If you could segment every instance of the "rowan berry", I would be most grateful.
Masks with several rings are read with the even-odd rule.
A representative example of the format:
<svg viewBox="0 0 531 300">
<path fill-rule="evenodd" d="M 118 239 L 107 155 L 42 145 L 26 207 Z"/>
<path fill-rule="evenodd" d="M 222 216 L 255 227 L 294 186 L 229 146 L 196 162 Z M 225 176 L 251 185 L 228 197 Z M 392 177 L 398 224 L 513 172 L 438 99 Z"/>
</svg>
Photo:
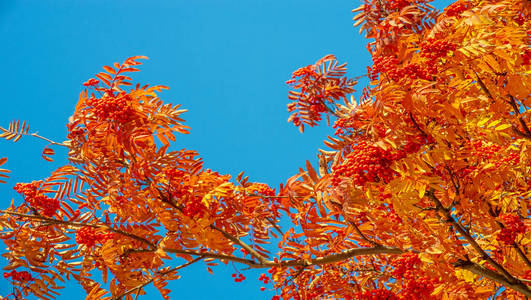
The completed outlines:
<svg viewBox="0 0 531 300">
<path fill-rule="evenodd" d="M 391 169 L 390 166 L 393 161 L 393 156 L 390 151 L 381 149 L 381 148 L 369 145 L 365 142 L 360 142 L 360 143 L 352 147 L 352 152 L 347 155 L 343 164 L 334 166 L 332 168 L 333 172 L 331 181 L 333 186 L 337 186 L 341 182 L 343 177 L 350 178 L 355 185 L 363 186 L 365 183 L 370 182 L 382 181 L 387 183 L 395 176 L 396 172 Z"/>
<path fill-rule="evenodd" d="M 445 9 L 446 15 L 447 16 L 451 17 L 452 16 L 458 16 L 463 12 L 469 9 L 471 4 L 469 1 L 460 1 L 452 4 Z"/>
<path fill-rule="evenodd" d="M 497 240 L 504 243 L 504 244 L 509 245 L 513 244 L 515 240 L 519 234 L 525 234 L 526 230 L 526 226 L 525 225 L 518 215 L 514 214 L 505 214 L 499 218 L 504 222 L 505 227 L 501 229 L 497 236 Z"/>
<path fill-rule="evenodd" d="M 133 119 L 135 115 L 135 111 L 130 104 L 132 100 L 131 96 L 123 92 L 117 95 L 106 94 L 100 98 L 93 97 L 88 100 L 88 105 L 92 107 L 92 111 L 97 118 L 103 120 L 110 120 L 115 121 L 121 124 L 127 123 Z"/>
<path fill-rule="evenodd" d="M 457 47 L 457 44 L 447 41 L 441 40 L 437 40 L 433 38 L 428 38 L 427 40 L 420 44 L 420 55 L 433 61 L 443 57 L 447 56 L 449 51 L 455 51 Z"/>
<path fill-rule="evenodd" d="M 22 194 L 25 200 L 29 205 L 31 207 L 39 211 L 44 215 L 50 217 L 55 215 L 60 206 L 60 200 L 51 198 L 43 194 L 39 189 L 43 181 L 34 181 L 31 183 L 17 183 L 14 188 L 18 193 Z"/>
<path fill-rule="evenodd" d="M 364 300 L 397 300 L 399 299 L 397 295 L 391 291 L 387 289 L 383 288 L 360 292 L 358 292 L 354 294 L 355 299 Z"/>
<path fill-rule="evenodd" d="M 12 272 L 4 273 L 3 275 L 6 279 L 10 277 L 13 279 L 11 280 L 22 282 L 32 281 L 34 279 L 29 272 L 25 271 L 23 271 L 19 272 L 15 270 L 10 271 Z"/>
<path fill-rule="evenodd" d="M 88 226 L 83 226 L 85 227 L 79 228 L 76 232 L 76 243 L 85 245 L 89 248 L 95 246 L 96 243 L 104 243 L 108 240 L 112 239 L 115 235 L 112 233 L 104 233 L 100 231 L 96 230 L 96 228 Z"/>
<path fill-rule="evenodd" d="M 99 80 L 98 80 L 94 78 L 90 78 L 89 80 L 83 83 L 83 85 L 89 87 L 94 86 L 99 84 Z"/>
</svg>

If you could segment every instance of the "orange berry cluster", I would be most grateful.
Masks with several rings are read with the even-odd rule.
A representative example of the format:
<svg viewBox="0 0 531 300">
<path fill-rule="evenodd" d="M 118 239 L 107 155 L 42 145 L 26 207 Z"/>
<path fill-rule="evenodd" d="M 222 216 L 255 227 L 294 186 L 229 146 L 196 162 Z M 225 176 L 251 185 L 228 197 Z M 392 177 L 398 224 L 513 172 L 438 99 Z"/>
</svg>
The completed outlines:
<svg viewBox="0 0 531 300">
<path fill-rule="evenodd" d="M 102 120 L 112 120 L 122 124 L 129 122 L 134 117 L 135 113 L 134 109 L 130 105 L 131 97 L 124 92 L 123 92 L 115 96 L 107 94 L 100 98 L 93 97 L 88 101 L 88 105 L 92 106 L 94 115 L 98 118 Z"/>
<path fill-rule="evenodd" d="M 525 234 L 526 230 L 526 226 L 525 225 L 518 215 L 514 214 L 506 214 L 500 217 L 505 225 L 505 227 L 501 229 L 497 236 L 497 241 L 505 243 L 503 244 L 509 245 L 513 244 L 518 234 Z"/>
<path fill-rule="evenodd" d="M 458 16 L 463 12 L 469 9 L 470 5 L 470 2 L 466 1 L 460 1 L 452 4 L 445 9 L 446 15 L 450 17 L 453 16 Z"/>
<path fill-rule="evenodd" d="M 430 296 L 434 289 L 434 284 L 438 282 L 437 279 L 426 276 L 414 275 L 413 273 L 412 277 L 408 277 L 400 292 L 401 299 L 430 299 Z"/>
<path fill-rule="evenodd" d="M 14 188 L 18 193 L 22 194 L 25 200 L 29 205 L 31 207 L 40 211 L 44 215 L 50 217 L 55 215 L 60 206 L 59 200 L 51 198 L 43 194 L 39 189 L 42 182 L 40 181 L 34 181 L 31 183 L 17 183 Z"/>
<path fill-rule="evenodd" d="M 392 263 L 394 270 L 390 273 L 396 278 L 402 278 L 416 275 L 413 273 L 415 265 L 416 266 L 422 263 L 417 254 L 413 253 L 406 253 L 401 255 L 397 258 L 393 259 Z"/>
<path fill-rule="evenodd" d="M 396 172 L 389 168 L 391 164 L 395 159 L 395 155 L 388 150 L 384 150 L 378 147 L 368 145 L 365 141 L 360 143 L 352 147 L 352 152 L 347 155 L 344 163 L 332 167 L 333 172 L 331 181 L 333 186 L 337 186 L 342 181 L 342 177 L 346 177 L 351 178 L 354 184 L 361 186 L 368 182 L 373 182 L 382 181 L 387 183 L 392 179 Z"/>
<path fill-rule="evenodd" d="M 392 1 L 387 1 L 385 2 L 388 9 L 390 10 L 394 10 L 399 11 L 403 8 L 409 5 L 411 5 L 411 1 L 407 0 L 390 0 Z"/>
<path fill-rule="evenodd" d="M 522 56 L 523 60 L 523 65 L 529 65 L 531 60 L 531 49 L 527 48 L 524 52 Z"/>
<path fill-rule="evenodd" d="M 398 59 L 394 56 L 375 56 L 377 57 L 373 57 L 373 66 L 371 70 L 369 67 L 369 76 L 370 80 L 376 80 L 377 78 L 377 74 L 380 73 L 386 73 L 395 68 L 399 63 Z"/>
<path fill-rule="evenodd" d="M 114 235 L 113 233 L 104 233 L 99 231 L 92 227 L 88 226 L 84 226 L 76 231 L 76 243 L 85 245 L 88 247 L 93 247 L 97 243 L 104 243 L 108 240 L 113 239 Z"/>
<path fill-rule="evenodd" d="M 89 87 L 94 86 L 99 84 L 99 80 L 98 80 L 94 78 L 90 78 L 89 80 L 83 83 L 83 85 Z"/>
<path fill-rule="evenodd" d="M 245 280 L 246 278 L 242 273 L 236 274 L 238 273 L 233 273 L 232 276 L 233 277 L 235 282 L 241 282 Z"/>
<path fill-rule="evenodd" d="M 184 180 L 185 176 L 185 172 L 176 168 L 168 168 L 164 170 L 164 173 L 167 177 L 169 181 L 170 191 L 173 198 L 179 199 L 183 198 L 187 193 L 188 195 L 189 185 L 185 184 Z"/>
<path fill-rule="evenodd" d="M 392 204 L 388 204 L 387 206 L 385 205 L 381 205 L 377 207 L 378 210 L 384 212 L 384 219 L 391 221 L 389 222 L 396 225 L 404 223 L 400 216 L 396 213 Z M 384 199 L 389 198 L 392 196 L 389 194 L 384 195 L 386 196 L 379 198 L 383 200 Z"/>
<path fill-rule="evenodd" d="M 401 299 L 428 299 L 434 288 L 434 284 L 438 282 L 438 280 L 425 275 L 421 270 L 414 268 L 421 263 L 421 261 L 417 254 L 413 253 L 406 253 L 391 261 L 394 269 L 391 273 L 396 279 L 404 279 L 405 281 L 400 292 Z"/>
<path fill-rule="evenodd" d="M 3 275 L 6 279 L 10 277 L 13 279 L 11 280 L 22 282 L 32 281 L 34 279 L 33 278 L 29 272 L 25 271 L 17 272 L 19 271 L 13 270 L 11 272 L 5 273 Z"/>
<path fill-rule="evenodd" d="M 268 284 L 270 282 L 270 278 L 264 273 L 262 273 L 259 278 L 259 281 L 263 281 L 264 284 Z M 260 286 L 260 290 L 265 292 L 266 288 L 262 286 L 261 288 Z"/>
<path fill-rule="evenodd" d="M 199 197 L 194 197 L 190 200 L 186 202 L 182 211 L 186 216 L 193 218 L 198 216 L 201 217 L 206 209 L 206 206 L 202 203 L 202 199 Z"/>
<path fill-rule="evenodd" d="M 388 71 L 388 75 L 392 80 L 397 81 L 403 78 L 408 78 L 412 80 L 419 79 L 430 80 L 432 75 L 436 73 L 436 69 L 435 69 L 430 65 L 423 67 L 418 64 L 414 63 L 410 63 L 402 67 L 394 68 Z"/>
<path fill-rule="evenodd" d="M 428 38 L 425 42 L 421 43 L 420 48 L 420 55 L 429 59 L 430 60 L 436 60 L 443 57 L 447 56 L 449 51 L 453 51 L 457 48 L 457 44 L 447 41 L 441 40 L 437 40 L 433 38 Z"/>
<path fill-rule="evenodd" d="M 399 299 L 396 294 L 389 290 L 384 288 L 379 288 L 381 289 L 376 289 L 362 292 L 358 292 L 354 294 L 354 299 L 365 300 L 397 300 Z"/>
<path fill-rule="evenodd" d="M 471 142 L 472 150 L 472 156 L 478 157 L 482 160 L 489 160 L 494 158 L 498 158 L 494 163 L 497 168 L 498 168 L 504 164 L 517 164 L 520 160 L 520 156 L 517 152 L 505 154 L 501 157 L 502 153 L 501 154 L 502 147 L 498 145 L 494 144 L 490 145 L 483 145 L 483 141 L 477 141 L 472 143 Z"/>
</svg>

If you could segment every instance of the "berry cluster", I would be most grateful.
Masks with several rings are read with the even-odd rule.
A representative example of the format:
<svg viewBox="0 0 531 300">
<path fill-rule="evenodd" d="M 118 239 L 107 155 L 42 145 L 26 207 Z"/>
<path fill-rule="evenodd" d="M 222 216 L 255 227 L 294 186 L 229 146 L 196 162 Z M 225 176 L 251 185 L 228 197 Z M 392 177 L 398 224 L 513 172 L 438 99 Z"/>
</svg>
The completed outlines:
<svg viewBox="0 0 531 300">
<path fill-rule="evenodd" d="M 404 277 L 416 276 L 413 272 L 415 266 L 420 265 L 421 261 L 417 254 L 413 253 L 406 253 L 401 255 L 397 258 L 393 259 L 392 264 L 394 266 L 394 270 L 390 273 L 396 278 L 406 278 Z"/>
<path fill-rule="evenodd" d="M 388 10 L 399 11 L 403 8 L 409 5 L 411 5 L 411 1 L 409 0 L 393 0 L 389 1 L 386 1 L 386 6 Z"/>
<path fill-rule="evenodd" d="M 60 206 L 59 200 L 51 198 L 43 194 L 39 189 L 42 182 L 40 181 L 35 181 L 31 183 L 17 183 L 14 188 L 18 193 L 22 194 L 25 200 L 29 205 L 31 207 L 39 210 L 44 215 L 50 217 L 56 213 Z"/>
<path fill-rule="evenodd" d="M 362 292 L 358 292 L 354 294 L 355 299 L 364 300 L 397 300 L 399 299 L 396 294 L 389 290 L 384 288 L 379 288 L 381 289 L 376 289 Z"/>
<path fill-rule="evenodd" d="M 470 7 L 470 2 L 468 1 L 460 1 L 452 4 L 445 9 L 446 15 L 450 17 L 454 16 L 458 16 L 463 12 L 469 9 Z"/>
<path fill-rule="evenodd" d="M 434 143 L 434 140 L 432 136 L 415 135 L 416 136 L 408 136 L 406 139 L 406 145 L 405 143 L 403 147 L 401 152 L 400 150 L 396 155 L 396 159 L 400 159 L 404 158 L 408 154 L 418 152 L 423 145 L 428 144 Z"/>
<path fill-rule="evenodd" d="M 87 87 L 94 86 L 95 86 L 99 84 L 99 80 L 98 80 L 94 78 L 90 78 L 89 80 L 83 83 L 83 85 Z"/>
<path fill-rule="evenodd" d="M 496 156 L 501 149 L 501 147 L 497 145 L 493 144 L 488 146 L 484 146 L 482 142 L 483 141 L 477 141 L 472 143 L 471 142 L 472 149 L 473 147 L 472 155 L 478 157 L 483 160 L 488 160 Z"/>
<path fill-rule="evenodd" d="M 497 168 L 505 164 L 511 164 L 511 165 L 519 163 L 520 159 L 520 155 L 515 152 L 502 155 L 502 147 L 494 144 L 490 145 L 483 145 L 482 141 L 479 141 L 471 143 L 472 149 L 472 155 L 486 161 L 495 158 L 497 159 L 494 163 Z"/>
<path fill-rule="evenodd" d="M 245 280 L 247 278 L 241 273 L 233 273 L 232 276 L 233 277 L 235 282 L 241 282 Z"/>
<path fill-rule="evenodd" d="M 193 218 L 198 216 L 201 217 L 206 209 L 206 206 L 202 203 L 202 199 L 199 197 L 193 197 L 192 199 L 186 202 L 183 209 L 182 210 L 183 214 L 189 217 Z"/>
<path fill-rule="evenodd" d="M 344 128 L 345 130 L 348 126 L 347 119 L 343 118 L 342 118 L 335 120 L 333 127 L 334 128 L 336 129 L 335 134 L 336 135 L 344 134 L 345 133 Z"/>
<path fill-rule="evenodd" d="M 346 95 L 353 92 L 354 81 L 341 76 L 345 73 L 343 65 L 336 65 L 334 56 L 329 55 L 321 59 L 314 64 L 299 69 L 293 72 L 291 79 L 285 82 L 297 91 L 290 91 L 288 98 L 295 101 L 288 104 L 288 111 L 293 112 L 288 119 L 288 121 L 299 127 L 301 131 L 305 129 L 303 123 L 314 127 L 322 118 L 322 114 L 330 111 L 326 103 L 331 103 L 339 99 L 346 97 Z"/>
<path fill-rule="evenodd" d="M 384 212 L 384 214 L 383 218 L 390 221 L 390 223 L 391 223 L 396 225 L 404 223 L 400 216 L 396 213 L 392 204 L 388 204 L 388 206 L 382 205 L 378 206 L 377 209 Z M 391 194 L 386 194 L 386 196 L 384 199 L 391 196 L 389 195 Z M 380 199 L 384 200 L 382 198 L 382 197 Z"/>
<path fill-rule="evenodd" d="M 352 147 L 352 152 L 347 155 L 344 163 L 332 167 L 333 172 L 332 177 L 332 185 L 337 186 L 341 181 L 341 177 L 347 177 L 351 178 L 354 184 L 361 186 L 368 182 L 373 182 L 382 181 L 388 183 L 396 173 L 390 167 L 391 163 L 395 160 L 395 155 L 388 150 L 384 150 L 378 147 L 368 145 L 365 141 L 360 143 Z"/>
<path fill-rule="evenodd" d="M 531 49 L 527 48 L 524 52 L 522 56 L 523 61 L 523 65 L 529 65 L 531 60 Z"/>
<path fill-rule="evenodd" d="M 431 278 L 415 267 L 421 264 L 421 261 L 417 254 L 413 253 L 406 253 L 391 261 L 394 269 L 391 273 L 396 279 L 405 279 L 400 292 L 401 299 L 429 299 L 430 294 L 434 291 L 434 285 L 439 281 L 435 278 Z"/>
<path fill-rule="evenodd" d="M 525 225 L 518 215 L 514 214 L 506 214 L 500 217 L 505 225 L 505 227 L 497 234 L 497 241 L 505 243 L 503 244 L 509 245 L 513 244 L 518 234 L 525 234 L 526 230 L 526 226 Z"/>
<path fill-rule="evenodd" d="M 263 281 L 264 284 L 268 284 L 270 280 L 270 278 L 264 273 L 262 273 L 259 278 L 259 281 Z"/>
<path fill-rule="evenodd" d="M 400 295 L 402 299 L 430 299 L 430 296 L 434 289 L 434 285 L 438 282 L 437 279 L 431 278 L 427 276 L 412 275 L 412 277 L 407 278 L 407 280 L 403 286 L 401 292 L 400 290 Z"/>
<path fill-rule="evenodd" d="M 13 279 L 11 280 L 22 282 L 32 281 L 34 279 L 33 278 L 29 272 L 25 271 L 17 272 L 19 271 L 13 270 L 11 272 L 5 273 L 3 275 L 6 279 L 10 277 Z"/>
<path fill-rule="evenodd" d="M 421 43 L 420 48 L 420 55 L 429 59 L 430 60 L 436 60 L 443 57 L 447 56 L 449 51 L 453 51 L 457 48 L 457 44 L 447 41 L 441 40 L 437 40 L 433 38 L 428 38 L 425 42 Z"/>
<path fill-rule="evenodd" d="M 95 228 L 88 226 L 84 226 L 76 231 L 76 243 L 85 245 L 90 248 L 94 246 L 97 243 L 102 243 L 102 244 L 108 240 L 113 239 L 114 235 L 113 233 L 104 233 L 95 229 Z"/>
<path fill-rule="evenodd" d="M 185 176 L 185 172 L 176 168 L 168 168 L 163 171 L 169 182 L 170 192 L 173 198 L 177 199 L 181 199 L 189 193 L 190 186 L 184 182 Z"/>
<path fill-rule="evenodd" d="M 131 121 L 135 114 L 135 110 L 130 106 L 131 97 L 124 92 L 123 92 L 118 95 L 114 95 L 106 94 L 103 97 L 99 98 L 92 97 L 88 102 L 88 105 L 92 106 L 94 115 L 98 118 L 102 120 L 107 120 L 109 119 L 117 122 L 123 124 Z"/>
<path fill-rule="evenodd" d="M 268 284 L 270 282 L 270 278 L 266 275 L 264 274 L 266 273 L 262 273 L 259 278 L 259 281 L 263 281 L 264 284 Z M 265 291 L 266 289 L 266 288 L 262 286 L 260 289 L 261 291 Z"/>
<path fill-rule="evenodd" d="M 398 59 L 396 57 L 392 56 L 375 56 L 377 57 L 373 57 L 373 65 L 372 69 L 369 69 L 369 76 L 371 80 L 376 80 L 377 78 L 377 74 L 380 73 L 386 73 L 395 68 L 399 63 Z"/>
<path fill-rule="evenodd" d="M 433 74 L 437 71 L 435 66 L 430 64 L 423 67 L 418 64 L 414 63 L 410 63 L 402 67 L 397 67 L 392 69 L 388 71 L 388 75 L 392 80 L 397 81 L 403 78 L 407 78 L 413 80 L 417 79 L 430 80 Z"/>
</svg>

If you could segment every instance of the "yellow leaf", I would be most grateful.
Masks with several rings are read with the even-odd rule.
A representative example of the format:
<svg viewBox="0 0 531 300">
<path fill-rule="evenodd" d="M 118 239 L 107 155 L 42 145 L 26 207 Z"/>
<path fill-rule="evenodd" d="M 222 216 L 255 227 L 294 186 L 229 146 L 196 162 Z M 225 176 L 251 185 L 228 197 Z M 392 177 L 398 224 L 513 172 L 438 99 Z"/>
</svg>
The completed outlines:
<svg viewBox="0 0 531 300">
<path fill-rule="evenodd" d="M 504 130 L 511 127 L 513 125 L 509 124 L 503 124 L 498 126 L 494 129 L 497 131 Z"/>
<path fill-rule="evenodd" d="M 496 120 L 492 122 L 486 127 L 493 127 L 500 123 L 502 121 L 500 120 Z"/>
<path fill-rule="evenodd" d="M 481 120 L 477 123 L 477 126 L 480 127 L 484 125 L 490 120 L 490 116 L 487 117 Z"/>
</svg>

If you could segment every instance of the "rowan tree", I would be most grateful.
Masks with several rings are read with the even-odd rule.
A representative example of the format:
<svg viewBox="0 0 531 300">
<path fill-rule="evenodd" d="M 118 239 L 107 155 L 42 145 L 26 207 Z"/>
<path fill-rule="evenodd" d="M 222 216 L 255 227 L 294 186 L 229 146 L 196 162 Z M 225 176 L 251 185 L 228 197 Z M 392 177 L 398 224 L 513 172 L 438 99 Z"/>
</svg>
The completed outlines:
<svg viewBox="0 0 531 300">
<path fill-rule="evenodd" d="M 262 183 L 254 183 L 241 174 L 234 178 L 205 168 L 196 152 L 190 150 L 170 151 L 175 135 L 189 133 L 180 116 L 185 111 L 158 99 L 164 86 L 133 85 L 128 73 L 137 71 L 141 55 L 116 64 L 88 80 L 68 124 L 68 140 L 60 144 L 30 132 L 26 123 L 13 122 L 1 135 L 15 141 L 27 134 L 50 142 L 43 152 L 43 158 L 50 160 L 54 146 L 68 148 L 69 163 L 41 181 L 17 184 L 14 188 L 21 196 L 0 215 L 1 237 L 8 249 L 4 276 L 14 285 L 14 299 L 33 295 L 47 300 L 59 294 L 60 282 L 75 280 L 87 291 L 87 299 L 128 299 L 145 294 L 144 287 L 152 283 L 166 300 L 169 296 L 168 281 L 178 279 L 179 269 L 202 262 L 209 273 L 217 263 L 242 265 L 241 272 L 234 273 L 235 281 L 245 281 L 245 268 L 265 269 L 259 280 L 279 292 L 273 299 L 482 299 L 499 296 L 509 299 L 521 299 L 531 296 L 530 223 L 528 218 L 531 193 L 531 157 L 530 2 L 526 0 L 490 1 L 457 1 L 440 13 L 423 0 L 366 1 L 356 11 L 355 22 L 370 40 L 368 48 L 374 62 L 365 75 L 370 80 L 358 100 L 353 95 L 357 79 L 346 78 L 346 66 L 330 55 L 296 71 L 288 82 L 292 87 L 289 120 L 301 130 L 318 124 L 325 117 L 336 133 L 324 142 L 328 149 L 319 151 L 316 169 L 311 162 L 276 190 Z M 101 282 L 90 277 L 94 270 L 102 274 Z"/>
</svg>

